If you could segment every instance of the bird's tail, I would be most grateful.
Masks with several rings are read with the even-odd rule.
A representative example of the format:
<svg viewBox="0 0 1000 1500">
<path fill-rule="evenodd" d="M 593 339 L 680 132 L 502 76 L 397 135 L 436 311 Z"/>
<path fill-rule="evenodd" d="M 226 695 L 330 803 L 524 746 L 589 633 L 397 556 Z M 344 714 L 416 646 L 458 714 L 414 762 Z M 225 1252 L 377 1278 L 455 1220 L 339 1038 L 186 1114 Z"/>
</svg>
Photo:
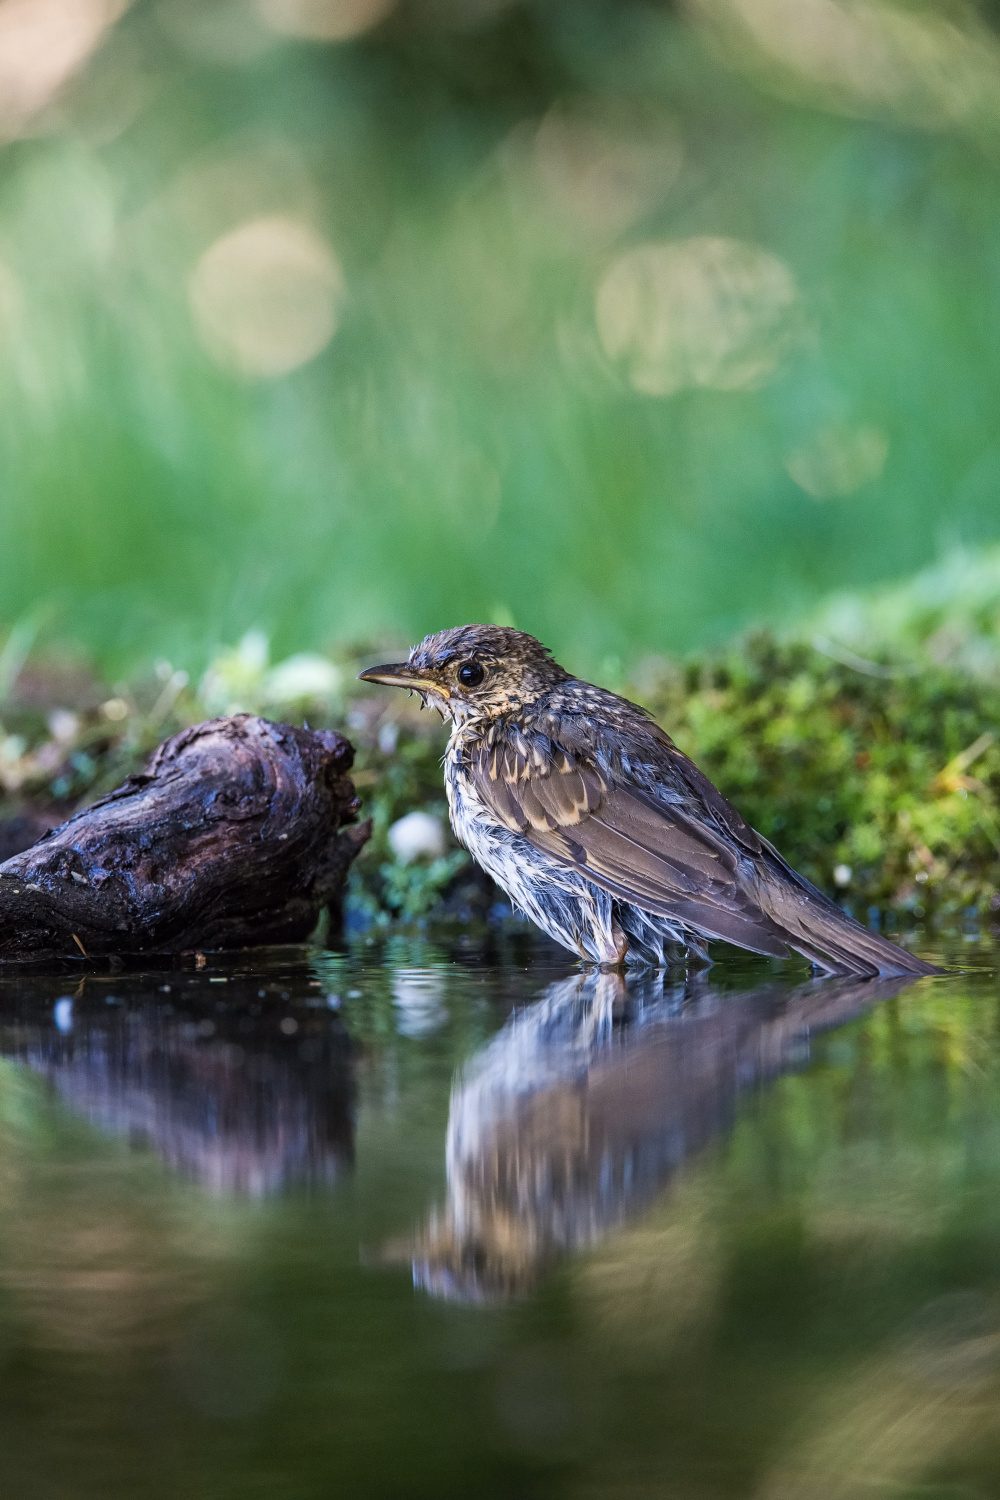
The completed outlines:
<svg viewBox="0 0 1000 1500">
<path fill-rule="evenodd" d="M 763 859 L 757 865 L 757 896 L 761 909 L 780 931 L 786 943 L 829 974 L 868 976 L 928 975 L 942 972 L 859 923 L 791 867 L 770 845 L 766 845 Z"/>
</svg>

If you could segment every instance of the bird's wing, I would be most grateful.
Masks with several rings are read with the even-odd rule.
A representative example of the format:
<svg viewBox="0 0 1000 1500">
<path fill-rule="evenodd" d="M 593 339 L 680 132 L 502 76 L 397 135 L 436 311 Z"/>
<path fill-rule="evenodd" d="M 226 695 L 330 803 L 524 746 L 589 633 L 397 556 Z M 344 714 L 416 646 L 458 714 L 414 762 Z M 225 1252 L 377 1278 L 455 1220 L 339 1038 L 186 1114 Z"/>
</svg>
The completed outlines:
<svg viewBox="0 0 1000 1500">
<path fill-rule="evenodd" d="M 758 952 L 785 957 L 791 946 L 829 971 L 861 973 L 928 972 L 928 966 L 861 926 L 797 873 L 742 818 L 695 765 L 655 725 L 644 726 L 645 755 L 641 772 L 625 767 L 613 747 L 583 747 L 571 723 L 554 736 L 551 722 L 548 734 L 533 736 L 513 727 L 471 746 L 466 764 L 478 795 L 502 823 L 562 864 L 578 869 L 611 895 L 699 932 Z"/>
<path fill-rule="evenodd" d="M 672 920 L 688 923 L 703 933 L 777 956 L 786 956 L 784 936 L 756 903 L 748 900 L 739 871 L 741 857 L 760 851 L 762 842 L 696 768 L 663 737 L 664 800 L 633 780 L 605 773 L 594 758 L 549 740 L 542 750 L 536 741 L 515 731 L 497 737 L 493 746 L 481 741 L 468 759 L 476 791 L 501 822 L 559 862 L 585 871 L 587 878 L 616 897 Z M 718 825 L 700 783 L 729 816 Z M 685 771 L 694 772 L 694 786 L 685 785 Z"/>
</svg>

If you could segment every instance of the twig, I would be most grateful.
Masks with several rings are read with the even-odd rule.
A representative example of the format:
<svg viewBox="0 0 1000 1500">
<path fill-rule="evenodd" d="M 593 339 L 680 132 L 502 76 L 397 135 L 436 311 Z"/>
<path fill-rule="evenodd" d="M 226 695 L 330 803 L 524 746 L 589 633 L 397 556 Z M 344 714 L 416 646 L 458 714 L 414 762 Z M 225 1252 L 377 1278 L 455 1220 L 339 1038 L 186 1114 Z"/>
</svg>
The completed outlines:
<svg viewBox="0 0 1000 1500">
<path fill-rule="evenodd" d="M 872 677 L 883 679 L 893 679 L 919 675 L 923 669 L 917 664 L 893 666 L 888 666 L 871 661 L 856 654 L 848 648 L 838 645 L 822 636 L 815 636 L 811 643 L 816 651 L 846 667 Z"/>
</svg>

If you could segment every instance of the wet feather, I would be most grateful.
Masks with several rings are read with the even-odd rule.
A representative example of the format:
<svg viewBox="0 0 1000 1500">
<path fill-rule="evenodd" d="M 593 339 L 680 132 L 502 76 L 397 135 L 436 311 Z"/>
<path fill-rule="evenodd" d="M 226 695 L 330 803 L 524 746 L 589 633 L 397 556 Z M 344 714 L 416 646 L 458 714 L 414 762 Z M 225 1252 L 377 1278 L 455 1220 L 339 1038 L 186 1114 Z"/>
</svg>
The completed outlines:
<svg viewBox="0 0 1000 1500">
<path fill-rule="evenodd" d="M 716 939 L 776 957 L 796 950 L 825 972 L 863 975 L 931 973 L 934 969 L 858 923 L 798 873 L 749 824 L 643 709 L 623 698 L 570 676 L 532 636 L 500 627 L 469 626 L 428 638 L 411 652 L 406 670 L 418 675 L 430 700 L 453 720 L 445 764 L 446 787 L 455 834 L 519 907 L 560 943 L 593 962 L 614 963 L 626 958 L 662 963 L 666 950 L 679 943 L 701 960 L 707 940 Z"/>
</svg>

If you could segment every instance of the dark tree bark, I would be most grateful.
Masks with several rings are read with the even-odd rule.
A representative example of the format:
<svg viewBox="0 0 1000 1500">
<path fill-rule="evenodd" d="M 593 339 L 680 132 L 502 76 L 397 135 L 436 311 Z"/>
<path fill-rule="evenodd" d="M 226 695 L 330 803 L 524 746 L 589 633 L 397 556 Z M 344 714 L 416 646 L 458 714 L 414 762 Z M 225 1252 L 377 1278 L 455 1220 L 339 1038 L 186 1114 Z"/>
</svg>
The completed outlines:
<svg viewBox="0 0 1000 1500">
<path fill-rule="evenodd" d="M 339 897 L 349 866 L 370 834 L 370 823 L 354 824 L 358 805 L 348 771 L 354 758 L 351 744 L 333 731 L 309 731 L 242 714 L 201 724 L 170 738 L 156 751 L 147 770 L 47 834 L 38 843 L 0 865 L 0 961 L 107 954 L 166 953 L 302 941 L 312 931 L 322 910 Z"/>
</svg>

